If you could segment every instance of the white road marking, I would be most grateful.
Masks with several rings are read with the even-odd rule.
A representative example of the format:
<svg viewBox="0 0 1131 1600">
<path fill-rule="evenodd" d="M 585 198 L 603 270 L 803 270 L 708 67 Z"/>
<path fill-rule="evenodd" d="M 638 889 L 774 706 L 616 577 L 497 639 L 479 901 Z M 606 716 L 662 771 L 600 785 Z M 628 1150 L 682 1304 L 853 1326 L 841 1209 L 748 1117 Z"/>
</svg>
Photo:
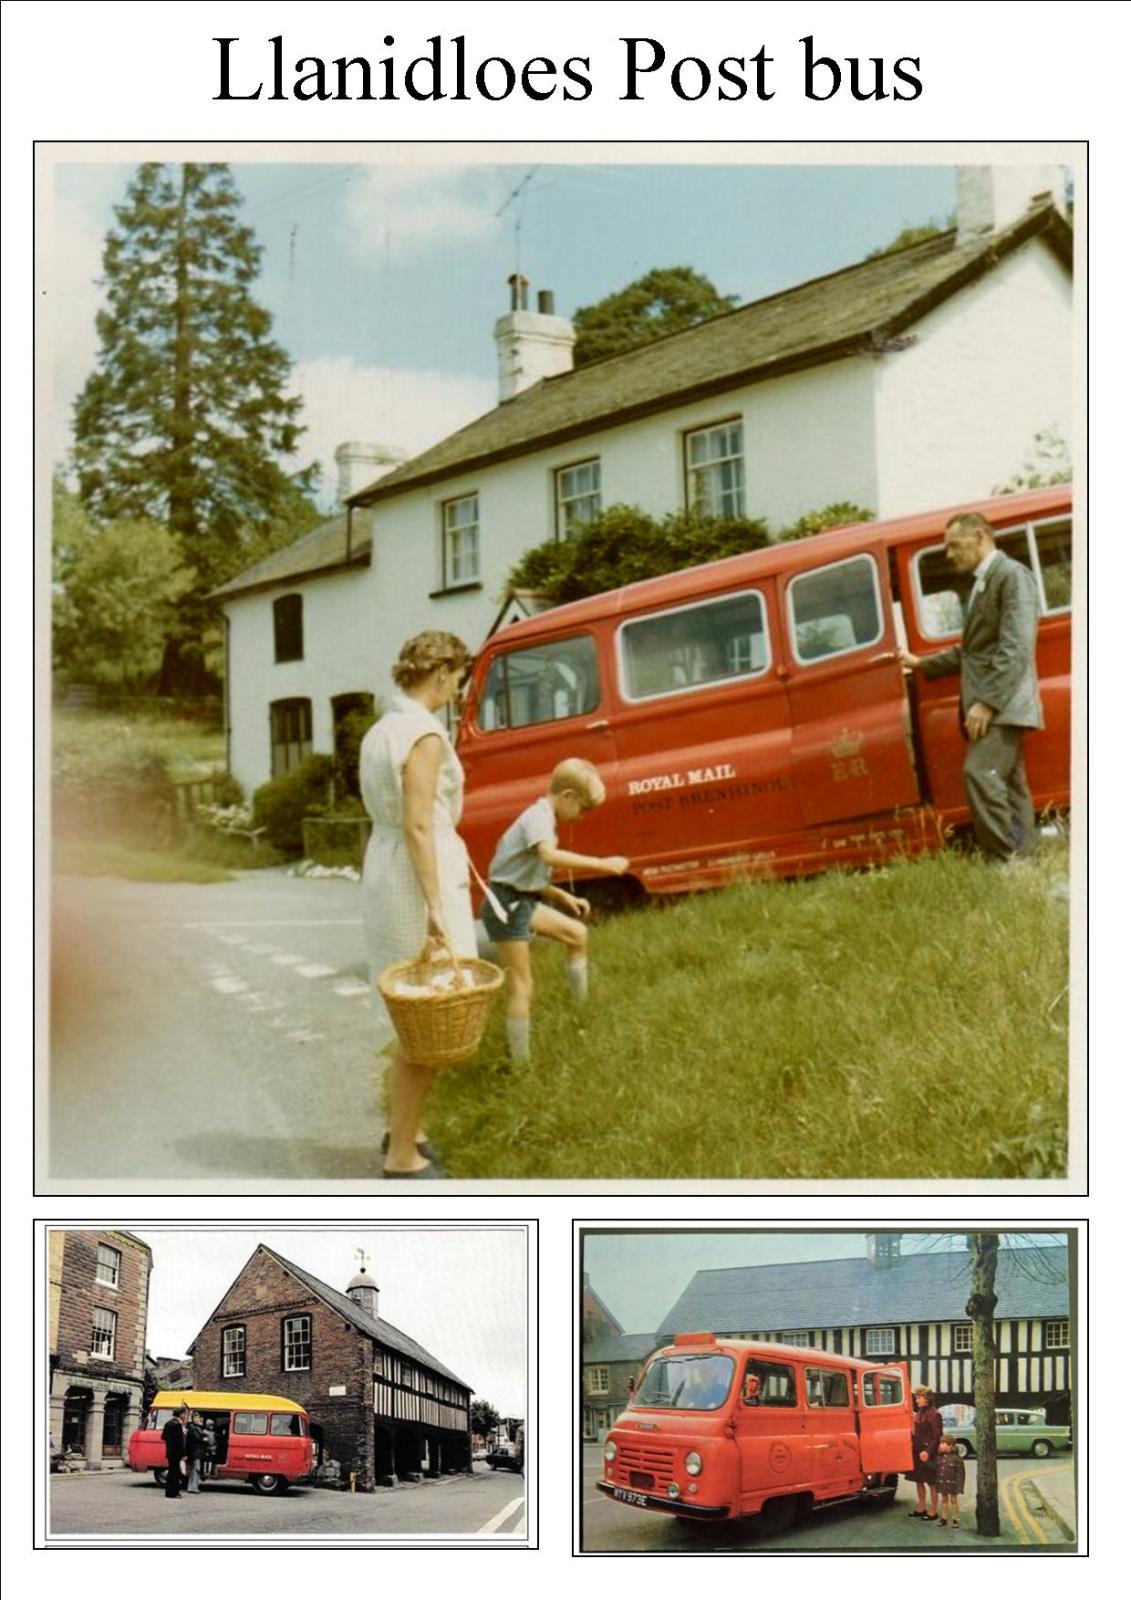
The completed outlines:
<svg viewBox="0 0 1131 1600">
<path fill-rule="evenodd" d="M 248 985 L 240 979 L 232 977 L 216 977 L 211 980 L 211 986 L 221 993 L 233 995 L 242 993 L 248 989 Z"/>
<path fill-rule="evenodd" d="M 298 965 L 294 969 L 298 974 L 308 979 L 316 979 L 334 975 L 338 969 L 316 963 L 308 963 L 303 965 Z"/>
<path fill-rule="evenodd" d="M 488 1535 L 496 1532 L 505 1521 L 519 1508 L 524 1505 L 524 1497 L 520 1496 L 513 1500 L 485 1524 L 476 1531 L 479 1535 Z"/>
<path fill-rule="evenodd" d="M 341 997 L 349 999 L 369 995 L 369 984 L 357 981 L 347 981 L 334 985 L 334 993 Z"/>
</svg>

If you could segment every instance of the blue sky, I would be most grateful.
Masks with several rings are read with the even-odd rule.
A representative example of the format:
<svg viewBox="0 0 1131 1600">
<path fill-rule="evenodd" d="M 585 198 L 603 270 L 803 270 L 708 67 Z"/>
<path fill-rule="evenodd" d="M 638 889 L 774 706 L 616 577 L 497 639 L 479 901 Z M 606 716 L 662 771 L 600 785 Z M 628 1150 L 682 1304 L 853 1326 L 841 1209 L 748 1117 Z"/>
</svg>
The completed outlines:
<svg viewBox="0 0 1131 1600">
<path fill-rule="evenodd" d="M 571 159 L 498 165 L 477 161 L 474 146 L 442 165 L 428 146 L 374 147 L 375 161 L 365 165 L 335 161 L 333 145 L 310 147 L 307 160 L 233 162 L 247 220 L 263 248 L 263 272 L 254 292 L 276 317 L 275 335 L 295 360 L 294 385 L 306 398 L 304 461 L 314 456 L 326 463 L 325 493 L 332 492 L 331 451 L 343 438 L 375 440 L 416 452 L 495 404 L 494 320 L 507 309 L 506 278 L 518 261 L 535 288 L 553 288 L 558 312 L 568 315 L 657 266 L 690 265 L 745 302 L 851 264 L 910 224 L 944 219 L 954 203 L 954 168 L 943 166 L 759 165 L 773 147 L 751 147 L 751 165 L 655 165 L 642 145 L 639 165 L 586 163 L 586 146 L 564 147 Z M 70 406 L 95 358 L 100 246 L 134 167 L 101 162 L 57 167 L 47 275 L 54 293 L 54 454 L 67 449 Z"/>
</svg>

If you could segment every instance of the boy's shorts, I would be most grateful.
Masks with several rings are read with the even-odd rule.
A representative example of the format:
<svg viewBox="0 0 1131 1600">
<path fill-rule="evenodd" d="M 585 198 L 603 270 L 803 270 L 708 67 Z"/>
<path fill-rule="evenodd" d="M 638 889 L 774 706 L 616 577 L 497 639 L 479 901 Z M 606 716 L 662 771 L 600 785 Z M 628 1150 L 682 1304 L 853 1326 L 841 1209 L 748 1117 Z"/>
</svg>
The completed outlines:
<svg viewBox="0 0 1131 1600">
<path fill-rule="evenodd" d="M 531 919 L 540 902 L 536 895 L 493 881 L 489 888 L 507 913 L 507 921 L 502 921 L 496 914 L 489 899 L 485 899 L 481 911 L 481 920 L 493 942 L 520 941 L 529 942 L 532 937 Z"/>
</svg>

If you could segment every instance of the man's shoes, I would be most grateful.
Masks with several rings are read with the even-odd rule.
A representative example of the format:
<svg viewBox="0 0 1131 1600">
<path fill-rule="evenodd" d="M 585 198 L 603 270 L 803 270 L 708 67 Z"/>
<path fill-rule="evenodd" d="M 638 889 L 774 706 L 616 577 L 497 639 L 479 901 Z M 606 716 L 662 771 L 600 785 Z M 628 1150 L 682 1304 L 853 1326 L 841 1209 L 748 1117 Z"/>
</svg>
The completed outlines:
<svg viewBox="0 0 1131 1600">
<path fill-rule="evenodd" d="M 439 1159 L 438 1151 L 427 1138 L 416 1141 L 415 1146 L 419 1154 L 431 1163 L 437 1163 Z M 381 1144 L 381 1154 L 387 1154 L 390 1136 L 387 1130 Z"/>
<path fill-rule="evenodd" d="M 388 1169 L 383 1169 L 381 1175 L 384 1179 L 393 1180 L 412 1180 L 421 1181 L 426 1180 L 447 1179 L 451 1175 L 437 1162 L 429 1161 L 422 1168 L 405 1171 L 399 1171 Z"/>
</svg>

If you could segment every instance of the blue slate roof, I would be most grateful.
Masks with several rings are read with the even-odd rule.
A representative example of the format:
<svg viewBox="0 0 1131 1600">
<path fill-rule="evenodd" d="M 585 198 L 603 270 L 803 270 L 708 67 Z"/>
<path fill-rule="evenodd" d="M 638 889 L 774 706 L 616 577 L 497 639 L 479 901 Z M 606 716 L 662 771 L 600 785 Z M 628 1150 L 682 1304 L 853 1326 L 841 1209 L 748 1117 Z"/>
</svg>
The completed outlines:
<svg viewBox="0 0 1131 1600">
<path fill-rule="evenodd" d="M 658 1337 L 693 1331 L 782 1331 L 841 1326 L 964 1320 L 969 1288 L 968 1258 L 965 1251 L 909 1253 L 890 1267 L 876 1268 L 863 1258 L 702 1270 L 696 1274 L 658 1328 Z M 1068 1316 L 1069 1308 L 1067 1247 L 1000 1251 L 997 1274 L 997 1318 Z"/>
<path fill-rule="evenodd" d="M 604 1364 L 623 1362 L 641 1363 L 662 1341 L 652 1334 L 637 1334 L 633 1335 L 604 1333 L 583 1346 L 583 1362 L 587 1364 L 598 1362 Z"/>
</svg>

